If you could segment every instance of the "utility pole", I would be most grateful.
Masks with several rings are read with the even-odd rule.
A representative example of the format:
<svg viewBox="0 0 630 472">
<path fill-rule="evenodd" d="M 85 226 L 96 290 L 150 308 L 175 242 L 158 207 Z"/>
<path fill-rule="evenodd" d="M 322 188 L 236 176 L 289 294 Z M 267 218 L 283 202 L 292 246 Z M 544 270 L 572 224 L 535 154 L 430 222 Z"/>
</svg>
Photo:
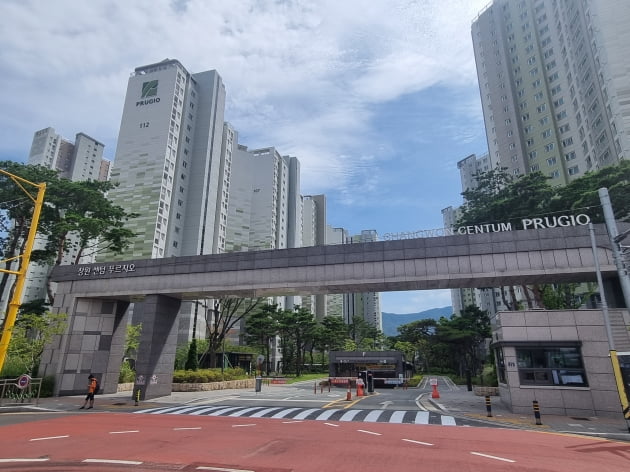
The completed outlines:
<svg viewBox="0 0 630 472">
<path fill-rule="evenodd" d="M 38 222 L 43 204 L 44 196 L 46 187 L 45 183 L 36 184 L 1 169 L 0 174 L 8 175 L 12 181 L 34 202 L 34 208 L 30 227 L 23 254 L 1 261 L 0 262 L 6 262 L 10 260 L 19 259 L 19 268 L 15 271 L 0 269 L 0 272 L 10 273 L 17 276 L 15 289 L 8 309 L 0 342 L 0 372 L 3 369 L 13 329 L 21 302 L 25 284 L 26 276 L 37 231 Z M 35 197 L 27 190 L 23 184 L 29 185 L 37 188 L 37 193 Z"/>
</svg>

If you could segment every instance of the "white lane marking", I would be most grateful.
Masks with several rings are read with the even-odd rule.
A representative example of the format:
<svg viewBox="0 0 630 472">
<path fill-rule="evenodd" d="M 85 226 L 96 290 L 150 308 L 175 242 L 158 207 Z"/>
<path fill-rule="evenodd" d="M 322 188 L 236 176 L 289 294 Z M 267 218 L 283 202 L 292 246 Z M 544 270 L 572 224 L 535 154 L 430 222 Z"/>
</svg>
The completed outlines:
<svg viewBox="0 0 630 472">
<path fill-rule="evenodd" d="M 319 409 L 314 408 L 312 409 L 308 409 L 300 413 L 293 418 L 296 420 L 302 420 L 304 419 L 311 414 L 315 412 L 319 411 Z"/>
<path fill-rule="evenodd" d="M 456 422 L 454 417 L 445 415 L 442 415 L 441 418 L 441 424 L 445 426 L 456 426 Z"/>
<path fill-rule="evenodd" d="M 287 416 L 291 413 L 295 411 L 300 410 L 300 408 L 288 408 L 290 409 L 283 410 L 271 416 L 271 418 L 277 419 L 279 418 L 283 418 Z"/>
<path fill-rule="evenodd" d="M 352 421 L 354 417 L 358 415 L 362 410 L 351 410 L 343 414 L 341 418 L 339 418 L 339 421 Z"/>
<path fill-rule="evenodd" d="M 256 426 L 256 424 L 235 424 L 237 425 L 232 425 L 232 427 L 245 427 Z"/>
<path fill-rule="evenodd" d="M 283 407 L 270 407 L 272 408 L 267 408 L 257 412 L 252 415 L 250 415 L 250 418 L 256 418 L 264 416 L 266 414 L 279 409 Z"/>
<path fill-rule="evenodd" d="M 220 409 L 225 407 L 220 406 L 216 406 L 214 407 L 209 407 L 203 408 L 193 412 L 189 414 L 191 415 L 201 415 L 211 411 Z"/>
<path fill-rule="evenodd" d="M 339 425 L 326 422 L 325 424 L 324 422 L 325 425 L 335 427 L 339 427 Z"/>
<path fill-rule="evenodd" d="M 435 444 L 420 441 L 408 439 L 402 439 L 402 441 L 408 442 L 416 444 L 424 445 L 428 446 L 432 446 Z"/>
<path fill-rule="evenodd" d="M 135 433 L 139 433 L 139 430 L 130 430 L 126 431 L 112 431 L 108 433 L 110 434 L 124 434 Z"/>
<path fill-rule="evenodd" d="M 172 429 L 175 431 L 192 430 L 200 430 L 203 428 L 199 427 L 176 427 Z"/>
<path fill-rule="evenodd" d="M 243 410 L 234 412 L 226 416 L 233 417 L 237 417 L 245 415 L 245 414 L 262 408 L 263 407 L 252 407 L 248 408 L 244 408 Z"/>
<path fill-rule="evenodd" d="M 367 415 L 363 421 L 366 422 L 377 422 L 378 418 L 382 415 L 383 411 L 381 410 L 373 410 Z"/>
<path fill-rule="evenodd" d="M 238 406 L 236 407 L 230 407 L 219 409 L 221 410 L 213 411 L 211 414 L 210 412 L 210 416 L 219 416 L 225 413 L 230 412 L 241 408 L 243 408 Z"/>
<path fill-rule="evenodd" d="M 256 472 L 252 470 L 241 469 L 225 468 L 215 467 L 203 466 L 199 466 L 195 469 L 198 470 L 204 470 L 222 472 Z"/>
<path fill-rule="evenodd" d="M 21 463 L 26 462 L 44 462 L 49 460 L 49 458 L 35 458 L 31 459 L 23 458 L 3 458 L 5 459 L 0 459 L 0 463 L 13 463 L 17 462 Z"/>
<path fill-rule="evenodd" d="M 315 420 L 327 420 L 339 410 L 332 409 L 330 410 L 324 411 L 324 412 L 316 417 Z"/>
<path fill-rule="evenodd" d="M 359 429 L 358 432 L 360 432 L 373 435 L 381 436 L 382 434 L 380 433 L 364 430 Z"/>
<path fill-rule="evenodd" d="M 395 411 L 390 418 L 389 423 L 402 423 L 405 415 L 406 411 Z"/>
<path fill-rule="evenodd" d="M 414 423 L 417 424 L 429 424 L 429 416 L 430 416 L 428 411 L 421 411 L 416 414 L 416 417 Z"/>
<path fill-rule="evenodd" d="M 473 455 L 484 457 L 501 461 L 513 463 L 517 461 L 513 460 L 496 456 L 489 455 L 481 453 L 475 452 L 469 452 Z"/>
<path fill-rule="evenodd" d="M 67 438 L 70 436 L 68 435 L 60 435 L 62 436 L 43 437 L 37 438 L 33 438 L 28 441 L 40 441 L 44 440 L 55 439 Z"/>
<path fill-rule="evenodd" d="M 301 423 L 304 421 L 296 420 L 298 421 L 294 420 L 289 420 L 291 421 L 285 421 L 281 423 L 286 424 Z"/>
<path fill-rule="evenodd" d="M 144 463 L 141 461 L 120 460 L 110 459 L 85 459 L 81 462 L 86 463 L 106 463 L 110 464 L 133 465 L 140 465 Z"/>
</svg>

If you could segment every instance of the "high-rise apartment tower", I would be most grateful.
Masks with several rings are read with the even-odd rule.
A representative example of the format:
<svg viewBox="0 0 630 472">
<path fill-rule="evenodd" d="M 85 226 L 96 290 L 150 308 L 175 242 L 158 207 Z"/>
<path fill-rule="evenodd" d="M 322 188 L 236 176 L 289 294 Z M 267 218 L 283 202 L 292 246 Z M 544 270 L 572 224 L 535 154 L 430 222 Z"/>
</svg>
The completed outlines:
<svg viewBox="0 0 630 472">
<path fill-rule="evenodd" d="M 492 160 L 515 176 L 537 171 L 551 177 L 551 185 L 563 185 L 587 172 L 616 163 L 630 155 L 630 66 L 626 47 L 630 40 L 630 2 L 625 0 L 496 0 L 472 22 L 472 35 L 489 150 Z"/>
</svg>

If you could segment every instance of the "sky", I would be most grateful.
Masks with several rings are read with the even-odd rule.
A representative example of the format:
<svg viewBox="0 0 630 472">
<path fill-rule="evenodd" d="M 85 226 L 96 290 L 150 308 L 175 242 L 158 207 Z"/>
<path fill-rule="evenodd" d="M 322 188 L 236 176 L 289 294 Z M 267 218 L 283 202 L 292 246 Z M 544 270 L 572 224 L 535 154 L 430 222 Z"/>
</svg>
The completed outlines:
<svg viewBox="0 0 630 472">
<path fill-rule="evenodd" d="M 356 233 L 369 228 L 381 234 L 443 228 L 441 209 L 462 204 L 458 161 L 473 153 L 480 155 L 487 150 L 470 30 L 472 22 L 490 0 L 266 0 L 111 0 L 73 1 L 1 0 L 0 5 L 0 159 L 26 162 L 35 130 L 50 127 L 70 141 L 80 131 L 105 144 L 104 157 L 113 160 L 128 78 L 136 67 L 177 58 L 191 74 L 216 68 L 222 78 L 227 92 L 225 118 L 239 132 L 239 142 L 252 149 L 275 146 L 281 154 L 297 156 L 301 164 L 301 190 L 303 195 L 326 194 L 328 224 Z M 383 312 L 410 313 L 451 305 L 449 290 L 384 293 L 380 297 Z"/>
</svg>

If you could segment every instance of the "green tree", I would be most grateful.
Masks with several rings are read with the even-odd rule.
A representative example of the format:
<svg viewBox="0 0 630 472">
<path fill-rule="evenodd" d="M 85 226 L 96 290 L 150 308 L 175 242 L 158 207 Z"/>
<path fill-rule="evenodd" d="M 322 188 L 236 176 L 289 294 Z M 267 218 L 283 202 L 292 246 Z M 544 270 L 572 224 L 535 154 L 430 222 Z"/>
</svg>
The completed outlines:
<svg viewBox="0 0 630 472">
<path fill-rule="evenodd" d="M 565 186 L 557 189 L 553 199 L 550 203 L 550 211 L 564 212 L 568 210 L 586 212 L 595 223 L 604 222 L 598 190 L 603 187 L 607 188 L 611 201 L 616 219 L 623 221 L 630 221 L 630 161 L 625 160 L 616 165 L 605 167 L 596 172 L 589 172 Z"/>
<path fill-rule="evenodd" d="M 28 313 L 22 313 L 13 328 L 12 338 L 8 348 L 7 357 L 8 363 L 13 366 L 17 365 L 23 367 L 23 372 L 32 375 L 37 375 L 37 371 L 42 354 L 46 345 L 50 343 L 54 336 L 63 334 L 67 326 L 65 314 L 57 314 L 48 312 L 43 315 Z"/>
<path fill-rule="evenodd" d="M 436 340 L 449 346 L 452 357 L 461 376 L 462 372 L 466 375 L 469 386 L 472 375 L 476 375 L 482 365 L 480 353 L 484 340 L 491 337 L 490 319 L 488 313 L 475 306 L 471 305 L 464 308 L 459 314 L 452 315 L 450 319 L 443 317 L 438 322 L 435 336 Z"/>
<path fill-rule="evenodd" d="M 271 342 L 278 332 L 278 304 L 266 304 L 261 306 L 247 317 L 245 322 L 246 330 L 245 339 L 248 345 L 255 346 L 260 349 L 265 357 L 266 372 L 268 376 L 270 372 L 270 356 Z"/>
<path fill-rule="evenodd" d="M 126 213 L 123 208 L 112 204 L 105 194 L 115 186 L 111 182 L 89 181 L 74 182 L 59 178 L 56 172 L 40 166 L 34 166 L 8 161 L 2 161 L 0 168 L 35 183 L 46 183 L 45 205 L 42 210 L 38 227 L 38 235 L 46 241 L 45 248 L 33 251 L 31 261 L 37 264 L 60 265 L 65 254 L 72 250 L 76 251 L 75 264 L 87 253 L 97 253 L 97 242 L 114 253 L 120 253 L 127 247 L 134 233 L 124 227 L 128 220 L 138 215 L 131 213 Z M 22 199 L 21 193 L 7 176 L 0 174 L 0 210 L 5 212 L 8 219 L 13 222 L 4 244 L 3 253 L 8 259 L 22 253 L 32 218 L 32 202 L 26 196 Z M 47 279 L 47 288 L 48 302 L 52 302 L 53 296 L 49 275 Z M 0 293 L 4 290 L 8 282 L 8 274 L 4 274 L 0 283 Z M 5 268 L 9 270 L 14 261 L 5 261 Z"/>
<path fill-rule="evenodd" d="M 279 314 L 278 324 L 283 356 L 283 363 L 286 369 L 293 365 L 294 371 L 297 376 L 301 375 L 307 345 L 312 342 L 312 336 L 316 323 L 312 314 L 307 309 L 297 306 L 292 310 L 282 310 Z"/>
<path fill-rule="evenodd" d="M 203 354 L 209 356 L 209 363 L 211 368 L 217 367 L 216 363 L 217 353 L 222 351 L 222 347 L 226 337 L 236 324 L 247 318 L 250 314 L 254 313 L 263 302 L 264 298 L 235 298 L 225 297 L 213 301 L 213 308 L 210 309 L 206 306 L 205 314 L 206 318 L 208 349 Z"/>
</svg>

